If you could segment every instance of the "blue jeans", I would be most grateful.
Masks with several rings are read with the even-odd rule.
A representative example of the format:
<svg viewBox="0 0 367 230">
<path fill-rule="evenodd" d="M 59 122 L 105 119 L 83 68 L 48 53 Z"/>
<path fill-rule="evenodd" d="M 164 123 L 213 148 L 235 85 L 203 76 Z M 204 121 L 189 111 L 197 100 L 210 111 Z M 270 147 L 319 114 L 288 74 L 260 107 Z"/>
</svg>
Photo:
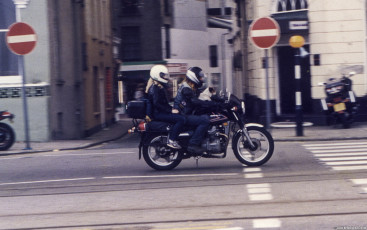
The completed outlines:
<svg viewBox="0 0 367 230">
<path fill-rule="evenodd" d="M 200 146 L 203 139 L 209 127 L 209 123 L 210 123 L 208 115 L 190 115 L 186 116 L 186 125 L 196 127 L 193 135 L 189 142 L 189 145 L 193 145 Z"/>
<path fill-rule="evenodd" d="M 154 116 L 155 120 L 160 121 L 167 122 L 173 124 L 173 125 L 169 134 L 169 139 L 175 141 L 176 141 L 178 136 L 182 130 L 185 124 L 186 120 L 186 118 L 185 117 L 179 114 L 158 113 L 157 113 L 154 113 Z"/>
</svg>

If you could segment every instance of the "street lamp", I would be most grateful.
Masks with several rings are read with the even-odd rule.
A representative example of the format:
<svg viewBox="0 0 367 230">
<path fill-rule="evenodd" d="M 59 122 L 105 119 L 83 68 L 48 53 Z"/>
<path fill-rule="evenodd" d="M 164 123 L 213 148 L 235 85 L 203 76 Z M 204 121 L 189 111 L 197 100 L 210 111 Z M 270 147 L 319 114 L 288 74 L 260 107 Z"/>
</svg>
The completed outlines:
<svg viewBox="0 0 367 230">
<path fill-rule="evenodd" d="M 16 21 L 19 22 L 21 21 L 21 18 L 20 9 L 22 9 L 26 8 L 30 0 L 13 0 L 13 2 L 16 8 Z"/>
<path fill-rule="evenodd" d="M 304 38 L 301 36 L 297 35 L 290 37 L 289 43 L 291 47 L 295 48 L 296 52 L 295 57 L 295 70 L 296 90 L 295 94 L 296 102 L 296 109 L 295 107 L 296 113 L 296 135 L 299 136 L 303 136 L 303 116 L 302 107 L 301 86 L 301 75 L 300 54 L 300 48 L 302 48 L 305 42 Z"/>
</svg>

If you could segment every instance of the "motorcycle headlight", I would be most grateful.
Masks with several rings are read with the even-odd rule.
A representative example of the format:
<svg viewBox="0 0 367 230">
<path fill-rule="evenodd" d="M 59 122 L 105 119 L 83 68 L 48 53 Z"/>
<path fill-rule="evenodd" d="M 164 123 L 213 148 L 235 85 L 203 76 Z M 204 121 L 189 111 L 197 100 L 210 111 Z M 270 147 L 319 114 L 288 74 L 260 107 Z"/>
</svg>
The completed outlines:
<svg viewBox="0 0 367 230">
<path fill-rule="evenodd" d="M 244 115 L 245 113 L 245 102 L 243 101 L 241 102 L 241 106 L 243 113 Z"/>
<path fill-rule="evenodd" d="M 327 88 L 326 91 L 328 94 L 332 94 L 339 93 L 343 88 L 343 86 L 334 86 L 336 87 Z"/>
</svg>

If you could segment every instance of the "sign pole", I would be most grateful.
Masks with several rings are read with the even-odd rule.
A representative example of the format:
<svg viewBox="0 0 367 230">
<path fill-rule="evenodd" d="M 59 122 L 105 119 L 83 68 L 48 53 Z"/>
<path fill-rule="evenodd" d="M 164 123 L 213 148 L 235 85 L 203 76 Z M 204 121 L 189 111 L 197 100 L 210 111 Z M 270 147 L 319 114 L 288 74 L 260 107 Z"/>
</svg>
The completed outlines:
<svg viewBox="0 0 367 230">
<path fill-rule="evenodd" d="M 256 20 L 250 25 L 249 34 L 250 41 L 258 48 L 265 49 L 265 55 L 264 66 L 266 73 L 266 77 L 265 75 L 266 81 L 266 128 L 270 130 L 271 118 L 271 109 L 270 96 L 269 81 L 269 77 L 268 50 L 278 43 L 280 36 L 280 28 L 277 22 L 273 19 L 269 17 L 264 17 Z"/>
<path fill-rule="evenodd" d="M 24 150 L 30 150 L 32 149 L 30 145 L 29 125 L 28 107 L 27 102 L 26 87 L 25 82 L 26 84 L 26 78 L 24 68 L 24 59 L 23 55 L 18 55 L 18 65 L 19 73 L 22 77 L 22 94 L 23 106 L 24 118 L 25 132 L 25 136 L 26 148 L 25 146 Z"/>
<path fill-rule="evenodd" d="M 268 56 L 268 49 L 265 49 L 265 62 L 266 80 L 266 128 L 269 129 L 270 129 L 271 119 L 271 115 L 270 110 L 271 112 L 270 100 L 269 83 L 269 73 Z"/>
<path fill-rule="evenodd" d="M 26 78 L 24 68 L 24 59 L 23 55 L 18 55 L 18 71 L 19 73 L 22 77 L 22 90 L 23 110 L 24 118 L 25 134 L 25 138 L 26 146 L 23 150 L 30 150 L 32 149 L 30 145 L 29 125 L 28 107 L 27 103 L 26 86 Z M 21 22 L 21 17 L 20 8 L 23 7 L 15 2 L 16 6 L 16 20 L 17 22 Z"/>
</svg>

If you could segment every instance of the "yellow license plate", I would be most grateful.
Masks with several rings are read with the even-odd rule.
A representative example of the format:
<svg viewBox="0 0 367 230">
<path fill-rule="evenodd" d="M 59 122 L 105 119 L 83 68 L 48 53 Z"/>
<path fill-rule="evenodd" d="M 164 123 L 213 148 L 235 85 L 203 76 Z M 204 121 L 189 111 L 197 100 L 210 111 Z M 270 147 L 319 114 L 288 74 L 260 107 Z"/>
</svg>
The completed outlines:
<svg viewBox="0 0 367 230">
<path fill-rule="evenodd" d="M 336 104 L 332 107 L 334 107 L 334 111 L 337 112 L 346 110 L 346 108 L 345 103 L 339 103 L 337 104 Z"/>
</svg>

